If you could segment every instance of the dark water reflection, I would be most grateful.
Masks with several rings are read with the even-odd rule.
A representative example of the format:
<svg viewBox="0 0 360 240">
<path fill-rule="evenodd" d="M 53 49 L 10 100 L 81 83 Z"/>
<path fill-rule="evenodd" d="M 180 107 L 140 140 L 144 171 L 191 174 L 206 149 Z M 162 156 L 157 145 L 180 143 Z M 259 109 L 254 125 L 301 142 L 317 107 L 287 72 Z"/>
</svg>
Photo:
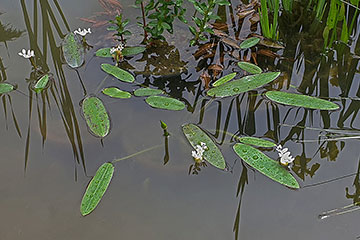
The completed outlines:
<svg viewBox="0 0 360 240">
<path fill-rule="evenodd" d="M 34 1 L 5 1 L 0 12 L 4 12 L 0 17 L 0 81 L 16 84 L 18 91 L 1 96 L 4 113 L 0 123 L 0 149 L 2 153 L 0 173 L 0 239 L 96 239 L 100 238 L 147 239 L 352 239 L 360 234 L 357 227 L 359 212 L 319 221 L 317 215 L 326 210 L 358 202 L 360 194 L 358 139 L 347 140 L 341 137 L 359 135 L 359 113 L 358 38 L 349 46 L 338 43 L 325 56 L 322 52 L 321 36 L 316 35 L 316 26 L 282 16 L 282 21 L 293 21 L 292 28 L 282 26 L 281 38 L 286 48 L 277 52 L 281 57 L 276 59 L 258 55 L 257 60 L 262 69 L 283 71 L 281 77 L 264 88 L 221 100 L 206 97 L 207 82 L 199 76 L 207 71 L 213 77 L 217 64 L 225 69 L 218 77 L 234 71 L 244 74 L 236 67 L 237 58 L 250 56 L 251 52 L 242 52 L 215 37 L 203 46 L 184 48 L 189 36 L 186 29 L 179 26 L 178 33 L 142 55 L 124 61 L 121 66 L 136 74 L 137 85 L 162 89 L 169 95 L 186 103 L 186 111 L 172 112 L 153 109 L 147 106 L 141 98 L 114 100 L 100 94 L 102 87 L 117 86 L 124 90 L 132 91 L 137 86 L 123 84 L 108 77 L 100 69 L 100 64 L 111 60 L 92 57 L 96 49 L 114 44 L 103 27 L 94 28 L 87 41 L 95 47 L 87 53 L 85 65 L 77 70 L 71 69 L 63 62 L 60 49 L 61 39 L 71 30 L 88 25 L 78 18 L 91 16 L 96 12 L 104 11 L 98 1 L 88 1 L 85 8 L 80 2 Z M 302 187 L 353 173 L 350 177 L 294 191 L 273 182 L 247 166 L 236 157 L 231 148 L 237 137 L 246 135 L 270 139 L 289 148 L 296 158 L 292 170 Z M 197 123 L 211 135 L 221 148 L 228 165 L 227 171 L 219 171 L 210 166 L 202 167 L 198 174 L 188 174 L 190 165 L 194 164 L 189 147 L 179 127 L 186 122 Z M 128 155 L 159 144 L 165 144 L 160 148 L 116 164 L 115 175 L 108 191 L 97 209 L 88 217 L 81 217 L 79 210 L 82 195 L 91 177 L 102 163 Z M 112 120 L 111 134 L 101 142 L 90 134 L 80 113 L 80 103 L 86 94 L 96 94 L 104 101 Z M 263 97 L 262 93 L 270 89 L 284 90 L 332 99 L 342 108 L 335 112 L 307 110 L 275 104 Z M 216 22 L 228 35 L 235 38 L 245 38 L 254 30 L 248 19 L 236 20 L 235 2 L 228 8 L 220 7 L 217 14 L 227 16 L 225 22 Z M 35 49 L 36 63 L 42 71 L 52 75 L 52 82 L 47 90 L 37 94 L 30 88 L 40 75 L 26 61 L 17 56 L 21 48 Z M 134 22 L 137 11 L 128 7 L 132 1 L 123 2 L 124 14 Z M 170 136 L 164 136 L 159 120 L 167 123 Z M 277 158 L 275 151 L 263 149 L 270 157 Z M 134 38 L 131 44 L 138 44 L 140 39 Z M 341 138 L 333 141 L 323 141 L 329 138 Z M 102 15 L 101 21 L 106 21 L 106 16 Z M 359 31 L 355 26 L 355 37 Z"/>
</svg>

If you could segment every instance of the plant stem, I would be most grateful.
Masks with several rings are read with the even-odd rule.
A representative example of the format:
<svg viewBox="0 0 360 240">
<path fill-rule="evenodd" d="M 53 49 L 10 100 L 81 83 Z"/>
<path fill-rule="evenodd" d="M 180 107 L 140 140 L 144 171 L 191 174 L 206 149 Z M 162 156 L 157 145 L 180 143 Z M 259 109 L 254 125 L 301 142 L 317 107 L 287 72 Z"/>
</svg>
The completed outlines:
<svg viewBox="0 0 360 240">
<path fill-rule="evenodd" d="M 130 158 L 141 154 L 155 149 L 163 146 L 163 144 L 159 144 L 159 145 L 154 146 L 143 150 L 127 156 L 122 158 L 113 160 L 112 163 L 115 163 L 120 161 L 125 160 Z"/>
<path fill-rule="evenodd" d="M 144 40 L 147 41 L 147 32 L 145 28 L 146 28 L 146 23 L 145 14 L 144 5 L 142 1 L 141 3 L 141 7 L 143 22 L 144 36 Z"/>
</svg>

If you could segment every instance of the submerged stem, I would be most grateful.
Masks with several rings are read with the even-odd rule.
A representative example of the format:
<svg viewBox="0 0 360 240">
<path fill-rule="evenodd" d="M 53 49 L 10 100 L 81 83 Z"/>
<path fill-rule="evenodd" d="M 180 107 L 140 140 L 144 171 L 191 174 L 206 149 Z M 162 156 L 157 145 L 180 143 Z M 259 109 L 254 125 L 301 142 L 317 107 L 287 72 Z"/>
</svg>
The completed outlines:
<svg viewBox="0 0 360 240">
<path fill-rule="evenodd" d="M 163 144 L 158 144 L 160 145 L 156 145 L 146 149 L 140 151 L 130 155 L 126 156 L 122 158 L 113 160 L 111 163 L 115 163 L 120 161 L 128 159 L 132 157 L 134 157 L 141 154 L 155 149 L 163 146 Z"/>
</svg>

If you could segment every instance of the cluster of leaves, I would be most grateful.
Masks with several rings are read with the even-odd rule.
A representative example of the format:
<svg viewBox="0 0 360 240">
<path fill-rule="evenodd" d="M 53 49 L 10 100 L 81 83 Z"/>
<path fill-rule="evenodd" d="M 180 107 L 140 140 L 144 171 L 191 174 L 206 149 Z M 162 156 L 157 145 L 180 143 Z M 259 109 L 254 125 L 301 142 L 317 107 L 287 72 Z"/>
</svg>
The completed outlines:
<svg viewBox="0 0 360 240">
<path fill-rule="evenodd" d="M 117 36 L 121 42 L 125 44 L 126 42 L 126 40 L 124 36 L 130 36 L 132 33 L 124 28 L 128 25 L 129 21 L 128 19 L 123 19 L 123 15 L 122 14 L 115 16 L 115 20 L 110 20 L 109 22 L 114 25 L 107 28 L 111 31 L 116 31 L 116 33 L 112 36 Z"/>
<path fill-rule="evenodd" d="M 197 27 L 197 28 L 190 26 L 189 27 L 190 32 L 194 35 L 194 39 L 190 40 L 190 45 L 194 45 L 196 43 L 200 40 L 204 41 L 207 39 L 205 35 L 206 32 L 212 34 L 213 32 L 212 28 L 209 27 L 208 23 L 212 20 L 217 20 L 221 18 L 217 15 L 213 13 L 214 10 L 217 5 L 230 5 L 230 3 L 226 0 L 208 0 L 207 3 L 198 1 L 196 0 L 189 0 L 194 6 L 195 10 L 202 16 L 200 17 L 194 16 L 193 19 Z"/>
<path fill-rule="evenodd" d="M 170 1 L 168 0 L 151 0 L 145 5 L 142 19 L 143 17 L 143 22 L 137 23 L 142 27 L 143 27 L 146 32 L 151 35 L 150 41 L 154 39 L 165 39 L 163 35 L 165 30 L 172 34 L 173 32 L 173 23 L 176 17 L 177 18 L 184 23 L 188 23 L 184 17 L 186 9 L 182 7 L 183 0 Z M 143 4 L 143 0 L 136 0 L 135 4 L 138 5 Z M 146 23 L 145 18 L 148 19 L 148 23 Z"/>
</svg>

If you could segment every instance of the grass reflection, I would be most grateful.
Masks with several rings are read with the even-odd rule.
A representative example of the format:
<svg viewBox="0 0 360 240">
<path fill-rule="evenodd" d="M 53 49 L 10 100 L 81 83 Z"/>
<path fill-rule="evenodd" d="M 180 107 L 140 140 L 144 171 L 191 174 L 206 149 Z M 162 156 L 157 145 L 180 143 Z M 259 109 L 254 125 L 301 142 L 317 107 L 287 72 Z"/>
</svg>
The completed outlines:
<svg viewBox="0 0 360 240">
<path fill-rule="evenodd" d="M 57 0 L 53 0 L 51 4 L 46 0 L 33 0 L 33 21 L 32 25 L 29 12 L 27 8 L 27 4 L 24 0 L 20 0 L 25 24 L 29 39 L 31 49 L 34 49 L 36 58 L 35 59 L 37 65 L 41 67 L 41 72 L 50 72 L 48 56 L 49 49 L 53 66 L 55 69 L 55 75 L 53 83 L 50 88 L 39 96 L 36 94 L 35 100 L 40 132 L 42 136 L 42 145 L 45 145 L 47 130 L 47 109 L 51 110 L 51 103 L 55 103 L 60 114 L 67 137 L 72 149 L 74 157 L 78 163 L 81 163 L 86 174 L 84 153 L 79 125 L 73 102 L 67 82 L 58 39 L 63 38 L 66 32 L 70 32 L 70 27 L 60 6 Z M 28 164 L 30 147 L 30 129 L 33 112 L 34 92 L 29 87 L 28 120 L 28 126 L 25 150 L 25 170 Z M 77 174 L 76 168 L 74 173 Z M 42 40 L 42 45 L 39 44 Z M 58 19 L 56 15 L 60 16 Z"/>
</svg>

